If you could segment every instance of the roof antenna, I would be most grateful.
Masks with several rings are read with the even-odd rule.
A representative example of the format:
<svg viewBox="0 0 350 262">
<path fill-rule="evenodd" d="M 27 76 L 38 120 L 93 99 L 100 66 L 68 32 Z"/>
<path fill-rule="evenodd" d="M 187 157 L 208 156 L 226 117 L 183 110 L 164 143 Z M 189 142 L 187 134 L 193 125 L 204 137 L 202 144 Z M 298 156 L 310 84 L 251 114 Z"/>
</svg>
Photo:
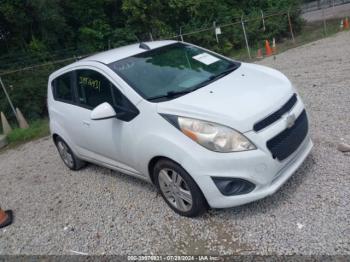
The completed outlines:
<svg viewBox="0 0 350 262">
<path fill-rule="evenodd" d="M 145 50 L 151 50 L 151 48 L 146 44 L 142 42 L 140 42 L 139 48 L 141 48 Z"/>
<path fill-rule="evenodd" d="M 151 50 L 151 48 L 146 44 L 140 41 L 139 37 L 135 34 L 134 35 L 135 37 L 139 43 L 139 48 L 146 50 Z"/>
</svg>

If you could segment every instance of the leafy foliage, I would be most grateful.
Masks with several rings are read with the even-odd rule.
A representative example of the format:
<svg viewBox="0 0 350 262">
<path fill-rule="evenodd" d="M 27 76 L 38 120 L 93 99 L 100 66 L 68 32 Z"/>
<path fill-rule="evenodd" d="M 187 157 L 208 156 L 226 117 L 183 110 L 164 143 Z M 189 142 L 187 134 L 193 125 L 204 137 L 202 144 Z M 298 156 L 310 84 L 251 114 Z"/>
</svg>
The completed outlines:
<svg viewBox="0 0 350 262">
<path fill-rule="evenodd" d="M 0 0 L 0 72 L 59 59 L 86 54 L 128 44 L 140 40 L 149 40 L 151 36 L 155 39 L 166 38 L 179 34 L 180 27 L 183 33 L 203 28 L 213 27 L 213 21 L 219 24 L 238 23 L 223 28 L 217 44 L 213 30 L 205 31 L 198 33 L 184 36 L 184 40 L 195 43 L 228 55 L 235 49 L 242 49 L 245 43 L 240 19 L 261 17 L 260 9 L 272 14 L 290 9 L 292 21 L 295 30 L 299 30 L 302 24 L 299 17 L 301 0 L 268 0 L 264 1 L 256 0 L 243 1 L 233 0 L 88 0 Z M 3 78 L 15 105 L 21 108 L 28 118 L 36 118 L 43 117 L 46 113 L 46 107 L 45 98 L 48 74 L 63 64 L 7 75 Z M 282 38 L 288 34 L 288 22 L 285 16 L 275 16 L 266 20 L 266 31 L 262 30 L 261 19 L 250 20 L 246 25 L 249 42 L 253 46 L 259 45 L 263 39 L 275 37 Z M 2 92 L 0 92 L 0 109 L 11 115 L 9 106 Z"/>
</svg>

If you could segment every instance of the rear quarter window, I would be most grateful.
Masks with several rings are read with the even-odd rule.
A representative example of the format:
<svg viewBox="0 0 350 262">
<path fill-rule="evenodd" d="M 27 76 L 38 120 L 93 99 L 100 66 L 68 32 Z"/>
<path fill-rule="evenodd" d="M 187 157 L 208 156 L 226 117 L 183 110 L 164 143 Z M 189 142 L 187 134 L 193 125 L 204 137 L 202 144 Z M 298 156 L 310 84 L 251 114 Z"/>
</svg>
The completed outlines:
<svg viewBox="0 0 350 262">
<path fill-rule="evenodd" d="M 55 100 L 58 100 L 66 102 L 73 102 L 74 97 L 73 94 L 73 88 L 71 78 L 71 73 L 67 73 L 58 77 L 52 81 L 53 93 Z"/>
</svg>

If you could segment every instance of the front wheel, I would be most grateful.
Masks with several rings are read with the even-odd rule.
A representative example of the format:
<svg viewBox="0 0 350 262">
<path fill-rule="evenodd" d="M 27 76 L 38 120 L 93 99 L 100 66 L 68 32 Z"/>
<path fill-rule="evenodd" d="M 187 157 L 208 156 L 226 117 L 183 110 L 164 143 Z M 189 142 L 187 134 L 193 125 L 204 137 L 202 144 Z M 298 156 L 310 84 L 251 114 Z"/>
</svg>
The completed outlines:
<svg viewBox="0 0 350 262">
<path fill-rule="evenodd" d="M 155 166 L 154 171 L 155 182 L 163 198 L 172 209 L 177 213 L 183 216 L 190 217 L 194 217 L 199 215 L 203 213 L 207 210 L 208 206 L 206 201 L 201 191 L 195 182 L 187 172 L 179 165 L 169 160 L 163 159 L 164 160 L 159 160 Z"/>
</svg>

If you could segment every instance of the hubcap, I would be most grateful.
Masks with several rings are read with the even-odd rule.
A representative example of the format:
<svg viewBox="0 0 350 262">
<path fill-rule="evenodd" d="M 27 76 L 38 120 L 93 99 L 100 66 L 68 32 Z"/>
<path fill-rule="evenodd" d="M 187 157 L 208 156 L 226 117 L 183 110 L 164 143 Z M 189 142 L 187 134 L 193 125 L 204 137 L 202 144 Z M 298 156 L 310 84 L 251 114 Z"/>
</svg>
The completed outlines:
<svg viewBox="0 0 350 262">
<path fill-rule="evenodd" d="M 187 184 L 181 176 L 175 171 L 171 169 L 166 169 L 161 170 L 158 177 L 160 188 L 166 199 L 170 202 L 172 206 L 179 210 L 184 212 L 188 211 L 192 208 L 192 204 L 193 200 L 192 195 Z"/>
<path fill-rule="evenodd" d="M 68 148 L 66 144 L 61 141 L 60 140 L 57 144 L 58 150 L 62 159 L 67 166 L 72 167 L 73 167 L 73 157 Z"/>
</svg>

